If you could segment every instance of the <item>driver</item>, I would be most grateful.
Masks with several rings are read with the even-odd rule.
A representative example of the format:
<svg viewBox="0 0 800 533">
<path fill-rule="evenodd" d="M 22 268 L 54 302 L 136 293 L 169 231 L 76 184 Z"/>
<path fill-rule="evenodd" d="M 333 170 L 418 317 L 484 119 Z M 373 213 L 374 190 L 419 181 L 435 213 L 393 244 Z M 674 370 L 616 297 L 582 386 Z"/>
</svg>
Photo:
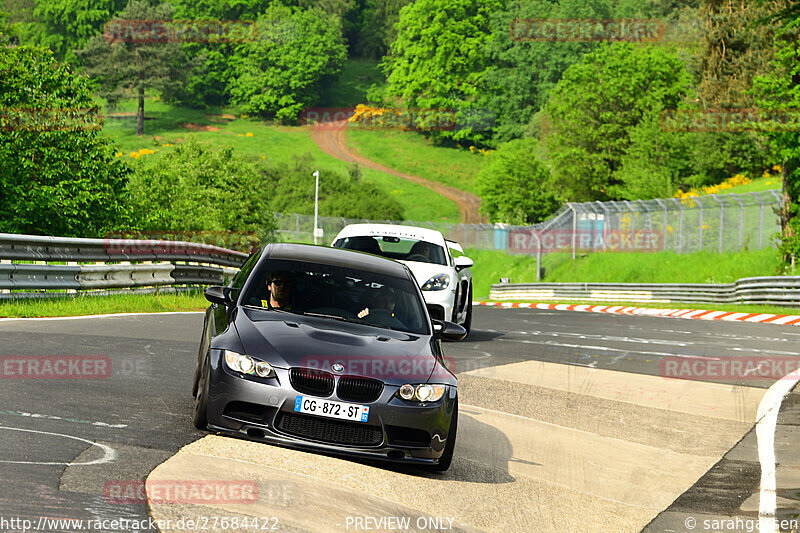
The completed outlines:
<svg viewBox="0 0 800 533">
<path fill-rule="evenodd" d="M 262 300 L 262 306 L 267 308 L 288 311 L 292 310 L 292 299 L 294 284 L 294 275 L 290 272 L 280 271 L 270 273 L 267 284 L 269 295 L 268 299 Z"/>
</svg>

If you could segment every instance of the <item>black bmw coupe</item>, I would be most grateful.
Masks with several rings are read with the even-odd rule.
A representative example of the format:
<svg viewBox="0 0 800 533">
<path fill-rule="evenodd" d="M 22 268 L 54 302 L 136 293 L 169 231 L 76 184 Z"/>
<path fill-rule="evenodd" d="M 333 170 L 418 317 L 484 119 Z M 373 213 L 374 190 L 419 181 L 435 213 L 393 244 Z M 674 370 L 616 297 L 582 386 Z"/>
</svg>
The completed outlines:
<svg viewBox="0 0 800 533">
<path fill-rule="evenodd" d="M 194 424 L 199 428 L 297 448 L 418 465 L 441 471 L 449 469 L 455 444 L 458 413 L 457 379 L 445 363 L 440 340 L 460 340 L 467 332 L 456 324 L 431 320 L 419 288 L 408 268 L 402 263 L 360 252 L 302 244 L 271 244 L 251 256 L 228 287 L 210 287 L 205 293 L 212 306 L 207 310 L 194 381 Z"/>
</svg>

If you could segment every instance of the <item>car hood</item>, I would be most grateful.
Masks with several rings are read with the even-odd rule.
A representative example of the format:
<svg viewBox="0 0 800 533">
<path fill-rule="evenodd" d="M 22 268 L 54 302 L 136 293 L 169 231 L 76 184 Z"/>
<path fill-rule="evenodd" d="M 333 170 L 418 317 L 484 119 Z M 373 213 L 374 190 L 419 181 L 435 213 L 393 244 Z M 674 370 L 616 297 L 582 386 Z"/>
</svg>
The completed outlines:
<svg viewBox="0 0 800 533">
<path fill-rule="evenodd" d="M 429 336 L 412 334 L 319 317 L 313 317 L 258 309 L 244 308 L 237 315 L 234 324 L 246 353 L 252 357 L 266 361 L 279 368 L 300 367 L 317 368 L 331 372 L 336 363 L 343 365 L 339 375 L 351 375 L 378 379 L 388 384 L 400 385 L 411 382 L 425 382 L 436 366 L 436 360 L 431 351 Z"/>
<path fill-rule="evenodd" d="M 418 286 L 422 287 L 422 285 L 432 277 L 440 274 L 445 273 L 451 276 L 451 281 L 450 290 L 455 286 L 454 282 L 455 274 L 454 269 L 447 265 L 442 265 L 422 262 L 408 261 L 403 260 L 398 262 L 400 262 L 407 265 L 416 279 Z"/>
</svg>

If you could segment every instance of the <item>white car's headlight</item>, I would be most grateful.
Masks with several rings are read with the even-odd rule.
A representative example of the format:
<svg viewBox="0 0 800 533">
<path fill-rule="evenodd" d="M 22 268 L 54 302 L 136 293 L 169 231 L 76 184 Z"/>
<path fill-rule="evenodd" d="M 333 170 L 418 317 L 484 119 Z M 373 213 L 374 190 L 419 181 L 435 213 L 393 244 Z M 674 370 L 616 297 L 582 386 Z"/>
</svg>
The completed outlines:
<svg viewBox="0 0 800 533">
<path fill-rule="evenodd" d="M 413 400 L 421 402 L 431 402 L 438 401 L 444 394 L 446 390 L 446 386 L 433 384 L 421 384 L 417 385 L 405 384 L 399 388 L 399 396 L 405 400 Z"/>
<path fill-rule="evenodd" d="M 252 358 L 252 357 L 228 350 L 224 350 L 224 360 L 228 368 L 234 371 L 249 375 L 253 375 L 263 378 L 275 377 L 275 372 L 269 363 Z"/>
<path fill-rule="evenodd" d="M 444 290 L 448 288 L 450 281 L 450 275 L 443 273 L 432 277 L 423 284 L 421 288 L 424 291 L 435 291 Z"/>
</svg>

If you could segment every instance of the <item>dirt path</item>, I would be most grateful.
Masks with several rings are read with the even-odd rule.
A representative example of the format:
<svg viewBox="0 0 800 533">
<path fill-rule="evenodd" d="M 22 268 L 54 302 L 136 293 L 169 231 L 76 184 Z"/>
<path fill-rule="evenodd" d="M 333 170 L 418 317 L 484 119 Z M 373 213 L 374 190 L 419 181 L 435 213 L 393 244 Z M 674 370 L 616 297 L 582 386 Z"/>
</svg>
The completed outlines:
<svg viewBox="0 0 800 533">
<path fill-rule="evenodd" d="M 348 147 L 345 135 L 347 120 L 337 122 L 325 122 L 312 127 L 312 138 L 321 149 L 333 157 L 347 162 L 354 163 L 402 178 L 426 187 L 457 203 L 463 223 L 486 223 L 486 218 L 478 213 L 480 202 L 479 197 L 465 191 L 460 190 L 416 176 L 403 173 L 370 160 L 356 153 Z"/>
</svg>

